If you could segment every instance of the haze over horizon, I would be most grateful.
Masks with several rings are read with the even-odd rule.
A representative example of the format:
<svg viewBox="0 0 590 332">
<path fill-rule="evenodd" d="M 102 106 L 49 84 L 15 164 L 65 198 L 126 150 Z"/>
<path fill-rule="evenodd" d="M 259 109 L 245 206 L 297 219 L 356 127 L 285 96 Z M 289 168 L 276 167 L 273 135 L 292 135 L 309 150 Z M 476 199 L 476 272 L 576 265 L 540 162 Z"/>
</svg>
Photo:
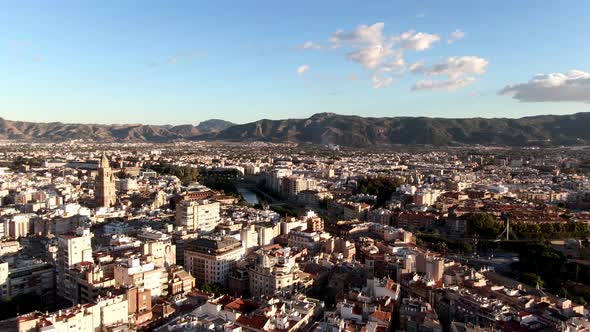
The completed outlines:
<svg viewBox="0 0 590 332">
<path fill-rule="evenodd" d="M 247 4 L 222 1 L 213 3 L 177 2 L 173 5 L 153 2 L 149 7 L 140 1 L 95 3 L 6 1 L 0 14 L 0 20 L 9 28 L 0 30 L 1 117 L 14 121 L 117 124 L 195 124 L 211 118 L 243 123 L 264 119 L 304 118 L 322 112 L 375 117 L 417 116 L 455 118 L 478 117 L 520 117 L 544 114 L 567 114 L 590 111 L 590 46 L 584 42 L 590 26 L 579 13 L 590 12 L 590 3 L 573 1 L 558 2 L 478 3 L 456 1 L 449 4 L 435 1 L 407 2 L 374 1 L 359 7 L 334 1 L 286 3 L 254 1 Z"/>
</svg>

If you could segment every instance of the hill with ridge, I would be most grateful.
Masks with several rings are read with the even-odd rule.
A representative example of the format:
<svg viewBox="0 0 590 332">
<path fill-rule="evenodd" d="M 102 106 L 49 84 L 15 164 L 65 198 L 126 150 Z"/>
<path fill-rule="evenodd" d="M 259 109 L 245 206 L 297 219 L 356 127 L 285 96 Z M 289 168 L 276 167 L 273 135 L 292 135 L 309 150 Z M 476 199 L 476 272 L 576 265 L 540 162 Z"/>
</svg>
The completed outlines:
<svg viewBox="0 0 590 332">
<path fill-rule="evenodd" d="M 384 117 L 380 118 L 345 115 L 330 113 L 320 113 L 304 119 L 262 120 L 244 124 L 234 124 L 221 120 L 210 120 L 202 122 L 198 125 L 146 125 L 136 124 L 114 125 L 51 123 L 38 123 L 6 120 L 0 118 L 0 139 L 42 141 L 62 141 L 76 139 L 101 142 L 168 142 L 178 140 L 215 140 L 241 142 L 256 141 L 325 144 L 359 147 L 368 147 L 376 145 L 420 144 L 435 145 L 470 145 L 531 146 L 590 145 L 590 112 L 567 115 L 546 115 L 517 118 L 466 118 Z"/>
<path fill-rule="evenodd" d="M 152 125 L 132 124 L 114 125 L 92 124 L 74 124 L 57 122 L 41 123 L 18 121 L 12 121 L 0 118 L 0 139 L 16 140 L 47 141 L 84 140 L 100 142 L 164 142 L 188 139 L 195 136 L 214 133 L 228 128 L 234 124 L 230 122 L 216 119 L 203 121 L 196 126 L 190 125 Z"/>
<path fill-rule="evenodd" d="M 517 118 L 462 118 L 458 119 L 418 117 L 391 117 L 375 118 L 324 113 L 316 114 L 307 119 L 263 120 L 240 125 L 235 125 L 218 132 L 199 136 L 204 139 L 240 141 L 303 142 L 363 147 L 375 145 L 408 144 L 452 145 L 469 145 L 473 144 L 515 146 L 544 145 L 578 145 L 590 143 L 590 112 L 568 115 L 547 115 Z"/>
</svg>

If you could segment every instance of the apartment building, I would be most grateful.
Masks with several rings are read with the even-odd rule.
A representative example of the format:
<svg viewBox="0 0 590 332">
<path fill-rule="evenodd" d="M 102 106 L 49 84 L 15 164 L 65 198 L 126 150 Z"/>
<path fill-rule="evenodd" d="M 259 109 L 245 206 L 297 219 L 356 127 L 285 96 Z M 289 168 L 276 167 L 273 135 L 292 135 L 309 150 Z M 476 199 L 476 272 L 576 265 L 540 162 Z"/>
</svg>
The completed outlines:
<svg viewBox="0 0 590 332">
<path fill-rule="evenodd" d="M 187 243 L 184 253 L 184 261 L 186 269 L 195 279 L 197 284 L 201 285 L 215 283 L 226 285 L 233 266 L 235 262 L 244 256 L 245 251 L 240 241 L 230 236 L 220 237 L 204 236 Z"/>
</svg>

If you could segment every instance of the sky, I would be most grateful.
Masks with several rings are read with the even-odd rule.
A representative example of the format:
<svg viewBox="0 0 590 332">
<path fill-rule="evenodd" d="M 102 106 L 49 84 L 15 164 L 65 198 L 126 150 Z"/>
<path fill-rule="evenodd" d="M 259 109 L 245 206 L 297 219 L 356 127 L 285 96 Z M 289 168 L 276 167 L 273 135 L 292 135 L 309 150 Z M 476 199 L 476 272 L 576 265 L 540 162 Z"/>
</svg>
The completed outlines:
<svg viewBox="0 0 590 332">
<path fill-rule="evenodd" d="M 315 0 L 285 1 L 148 1 L 54 1 L 0 0 L 0 117 L 12 120 L 43 122 L 176 124 L 194 124 L 213 117 L 243 124 L 261 119 L 303 118 L 322 112 L 378 117 L 411 116 L 448 117 L 520 117 L 541 114 L 566 114 L 590 110 L 590 1 L 548 1 L 530 0 L 508 1 L 342 1 Z"/>
</svg>

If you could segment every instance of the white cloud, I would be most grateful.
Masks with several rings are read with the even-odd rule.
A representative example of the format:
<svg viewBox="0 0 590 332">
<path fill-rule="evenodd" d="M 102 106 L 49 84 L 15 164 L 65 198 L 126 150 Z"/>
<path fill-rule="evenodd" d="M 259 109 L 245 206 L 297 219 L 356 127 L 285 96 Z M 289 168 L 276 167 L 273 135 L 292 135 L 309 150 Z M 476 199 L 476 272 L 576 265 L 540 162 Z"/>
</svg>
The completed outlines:
<svg viewBox="0 0 590 332">
<path fill-rule="evenodd" d="M 439 63 L 429 67 L 425 66 L 422 62 L 415 63 L 409 66 L 410 72 L 417 74 L 423 73 L 429 76 L 447 76 L 448 80 L 437 80 L 427 79 L 416 82 L 412 87 L 412 90 L 446 90 L 451 91 L 473 84 L 476 80 L 475 75 L 481 75 L 486 72 L 488 61 L 480 57 L 474 56 L 465 56 L 463 57 L 451 57 Z"/>
<path fill-rule="evenodd" d="M 464 38 L 466 35 L 467 34 L 463 31 L 459 29 L 457 29 L 451 33 L 450 34 L 447 40 L 447 44 L 451 44 L 459 40 Z"/>
<path fill-rule="evenodd" d="M 559 102 L 564 101 L 590 103 L 590 73 L 578 70 L 572 70 L 565 73 L 559 73 L 541 74 L 535 75 L 532 79 L 525 83 L 509 85 L 504 88 L 498 93 L 504 95 L 512 95 L 513 98 L 522 102 Z"/>
<path fill-rule="evenodd" d="M 322 45 L 317 44 L 312 41 L 308 41 L 298 47 L 302 49 L 321 49 L 323 48 Z"/>
<path fill-rule="evenodd" d="M 391 59 L 386 63 L 383 64 L 379 69 L 380 72 L 397 73 L 403 73 L 406 69 L 407 66 L 405 60 L 401 57 L 396 57 L 398 58 Z"/>
<path fill-rule="evenodd" d="M 302 65 L 297 68 L 297 74 L 301 76 L 303 75 L 310 70 L 310 66 L 308 65 Z"/>
<path fill-rule="evenodd" d="M 339 30 L 334 33 L 326 43 L 317 43 L 309 40 L 299 47 L 305 49 L 328 49 L 333 51 L 342 50 L 347 59 L 362 66 L 369 72 L 374 88 L 381 88 L 389 85 L 403 75 L 409 73 L 426 75 L 427 79 L 416 83 L 414 89 L 453 89 L 473 83 L 475 80 L 474 76 L 485 73 L 488 63 L 485 59 L 475 56 L 451 57 L 442 62 L 432 65 L 428 65 L 421 61 L 407 64 L 405 55 L 409 52 L 422 52 L 430 49 L 441 40 L 440 35 L 410 30 L 397 34 L 387 34 L 384 30 L 386 25 L 382 22 L 378 22 L 371 25 L 362 24 L 349 31 Z M 466 34 L 460 30 L 456 30 L 450 34 L 449 40 L 455 41 L 463 38 Z M 448 80 L 433 81 L 427 78 L 431 76 L 447 76 Z"/>
<path fill-rule="evenodd" d="M 431 48 L 434 43 L 440 41 L 440 37 L 437 35 L 427 33 L 417 32 L 410 30 L 399 35 L 391 37 L 396 46 L 403 50 L 408 50 L 423 51 Z"/>
<path fill-rule="evenodd" d="M 377 89 L 386 87 L 392 84 L 393 82 L 393 78 L 391 77 L 381 77 L 377 75 L 373 75 L 372 78 L 373 87 Z"/>
<path fill-rule="evenodd" d="M 420 19 L 422 19 L 426 17 L 426 14 L 424 13 L 418 13 L 415 17 L 415 18 Z"/>
<path fill-rule="evenodd" d="M 467 77 L 465 78 L 450 79 L 444 81 L 422 80 L 417 82 L 412 86 L 412 90 L 416 91 L 417 90 L 445 90 L 452 91 L 469 85 L 475 82 L 475 77 Z"/>
<path fill-rule="evenodd" d="M 424 63 L 424 62 L 421 61 L 410 64 L 408 67 L 408 69 L 411 73 L 416 74 L 422 73 L 425 71 L 426 67 Z"/>
<path fill-rule="evenodd" d="M 358 63 L 369 69 L 374 69 L 381 65 L 391 54 L 391 49 L 387 48 L 380 44 L 370 45 L 370 46 L 358 49 L 348 53 L 348 58 L 353 61 Z"/>
<path fill-rule="evenodd" d="M 433 66 L 427 70 L 427 74 L 432 75 L 446 75 L 452 79 L 456 79 L 462 76 L 469 75 L 480 75 L 485 73 L 489 63 L 486 59 L 476 56 L 463 56 L 461 57 L 451 57 L 440 63 Z"/>
<path fill-rule="evenodd" d="M 361 25 L 356 28 L 350 32 L 346 32 L 342 30 L 336 31 L 330 40 L 331 43 L 337 45 L 350 44 L 354 46 L 365 45 L 374 45 L 383 44 L 384 40 L 383 30 L 384 26 L 384 22 L 378 22 L 370 26 L 366 25 Z"/>
</svg>

